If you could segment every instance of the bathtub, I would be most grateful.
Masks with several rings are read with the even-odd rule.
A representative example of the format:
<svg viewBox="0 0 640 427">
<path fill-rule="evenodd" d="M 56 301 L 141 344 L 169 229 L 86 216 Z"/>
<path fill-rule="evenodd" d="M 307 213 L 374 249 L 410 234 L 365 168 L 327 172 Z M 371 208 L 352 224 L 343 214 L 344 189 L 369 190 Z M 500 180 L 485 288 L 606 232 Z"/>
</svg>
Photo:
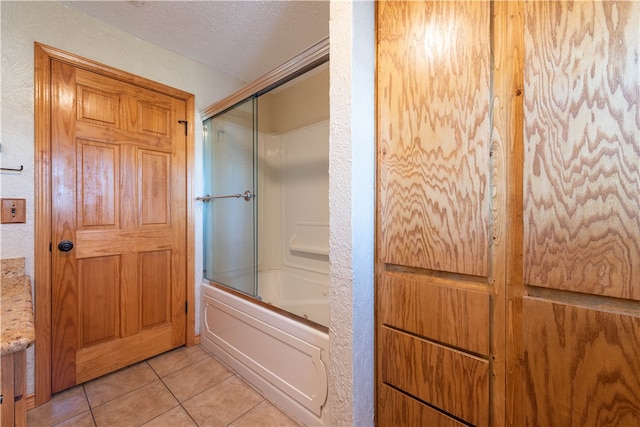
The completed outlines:
<svg viewBox="0 0 640 427">
<path fill-rule="evenodd" d="M 329 341 L 326 329 L 270 308 L 268 303 L 283 305 L 296 314 L 310 319 L 322 313 L 320 298 L 327 287 L 317 282 L 311 294 L 300 294 L 300 286 L 279 286 L 277 280 L 292 285 L 294 277 L 279 271 L 270 270 L 259 276 L 259 282 L 263 286 L 262 298 L 264 303 L 260 303 L 251 298 L 232 292 L 221 286 L 206 281 L 201 285 L 202 313 L 201 345 L 221 360 L 256 388 L 270 401 L 294 419 L 306 425 L 328 425 L 327 395 L 328 385 Z M 325 308 L 328 324 L 328 312 Z"/>
<path fill-rule="evenodd" d="M 324 326 L 328 328 L 329 322 L 328 291 L 328 276 L 317 274 L 304 274 L 274 269 L 259 272 L 258 278 L 260 299 L 264 302 Z"/>
</svg>

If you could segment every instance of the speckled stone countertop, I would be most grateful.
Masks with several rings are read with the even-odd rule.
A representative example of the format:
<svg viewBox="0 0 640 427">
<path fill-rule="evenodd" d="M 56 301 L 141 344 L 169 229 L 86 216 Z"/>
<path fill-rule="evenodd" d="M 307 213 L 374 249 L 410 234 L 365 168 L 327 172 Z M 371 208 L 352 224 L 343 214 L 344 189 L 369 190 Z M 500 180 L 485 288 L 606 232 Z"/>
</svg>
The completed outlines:
<svg viewBox="0 0 640 427">
<path fill-rule="evenodd" d="M 24 259 L 12 259 L 10 260 L 2 260 L 2 275 L 0 287 L 0 303 L 1 307 L 0 326 L 1 330 L 0 343 L 2 356 L 24 350 L 33 344 L 35 340 L 35 332 L 30 278 L 24 275 Z"/>
</svg>

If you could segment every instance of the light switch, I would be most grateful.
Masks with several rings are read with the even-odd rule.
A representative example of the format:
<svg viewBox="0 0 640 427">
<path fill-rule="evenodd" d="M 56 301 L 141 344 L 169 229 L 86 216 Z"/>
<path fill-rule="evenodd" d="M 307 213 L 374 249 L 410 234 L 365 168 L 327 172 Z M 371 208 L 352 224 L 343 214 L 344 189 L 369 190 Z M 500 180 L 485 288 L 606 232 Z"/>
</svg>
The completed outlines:
<svg viewBox="0 0 640 427">
<path fill-rule="evenodd" d="M 1 224 L 14 223 L 26 223 L 26 203 L 25 199 L 9 199 L 1 198 Z"/>
</svg>

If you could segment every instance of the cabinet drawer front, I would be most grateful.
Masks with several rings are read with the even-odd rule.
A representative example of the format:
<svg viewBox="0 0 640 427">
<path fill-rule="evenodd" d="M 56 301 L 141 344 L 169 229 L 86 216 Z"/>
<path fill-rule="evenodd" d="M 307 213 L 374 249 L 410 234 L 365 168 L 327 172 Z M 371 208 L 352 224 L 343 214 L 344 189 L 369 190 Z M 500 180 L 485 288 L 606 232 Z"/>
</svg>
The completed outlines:
<svg viewBox="0 0 640 427">
<path fill-rule="evenodd" d="M 478 354 L 487 356 L 489 352 L 489 295 L 485 293 L 452 287 L 432 284 L 426 279 L 415 280 L 399 276 L 384 274 L 378 289 L 379 312 L 382 324 Z"/>
<path fill-rule="evenodd" d="M 379 412 L 377 421 L 377 425 L 381 427 L 412 426 L 464 427 L 465 425 L 450 417 L 413 398 L 406 395 L 386 385 L 380 385 L 378 392 L 378 402 Z"/>
<path fill-rule="evenodd" d="M 379 337 L 381 348 L 385 349 L 386 356 L 382 358 L 380 366 L 382 382 L 404 391 L 452 415 L 475 425 L 488 425 L 489 385 L 488 379 L 489 367 L 488 361 L 382 326 Z"/>
</svg>

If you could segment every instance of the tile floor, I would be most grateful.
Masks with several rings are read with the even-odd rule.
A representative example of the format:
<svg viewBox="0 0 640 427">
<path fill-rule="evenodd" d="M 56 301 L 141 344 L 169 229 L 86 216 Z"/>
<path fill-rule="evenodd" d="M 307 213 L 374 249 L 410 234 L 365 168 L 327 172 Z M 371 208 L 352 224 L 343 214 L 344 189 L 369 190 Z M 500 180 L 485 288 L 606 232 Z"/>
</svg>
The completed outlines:
<svg viewBox="0 0 640 427">
<path fill-rule="evenodd" d="M 124 427 L 145 426 L 171 427 L 188 426 L 232 426 L 237 427 L 272 426 L 299 426 L 199 346 L 182 347 L 121 370 L 54 395 L 50 402 L 28 411 L 28 427 L 53 426 L 120 426 Z"/>
</svg>

